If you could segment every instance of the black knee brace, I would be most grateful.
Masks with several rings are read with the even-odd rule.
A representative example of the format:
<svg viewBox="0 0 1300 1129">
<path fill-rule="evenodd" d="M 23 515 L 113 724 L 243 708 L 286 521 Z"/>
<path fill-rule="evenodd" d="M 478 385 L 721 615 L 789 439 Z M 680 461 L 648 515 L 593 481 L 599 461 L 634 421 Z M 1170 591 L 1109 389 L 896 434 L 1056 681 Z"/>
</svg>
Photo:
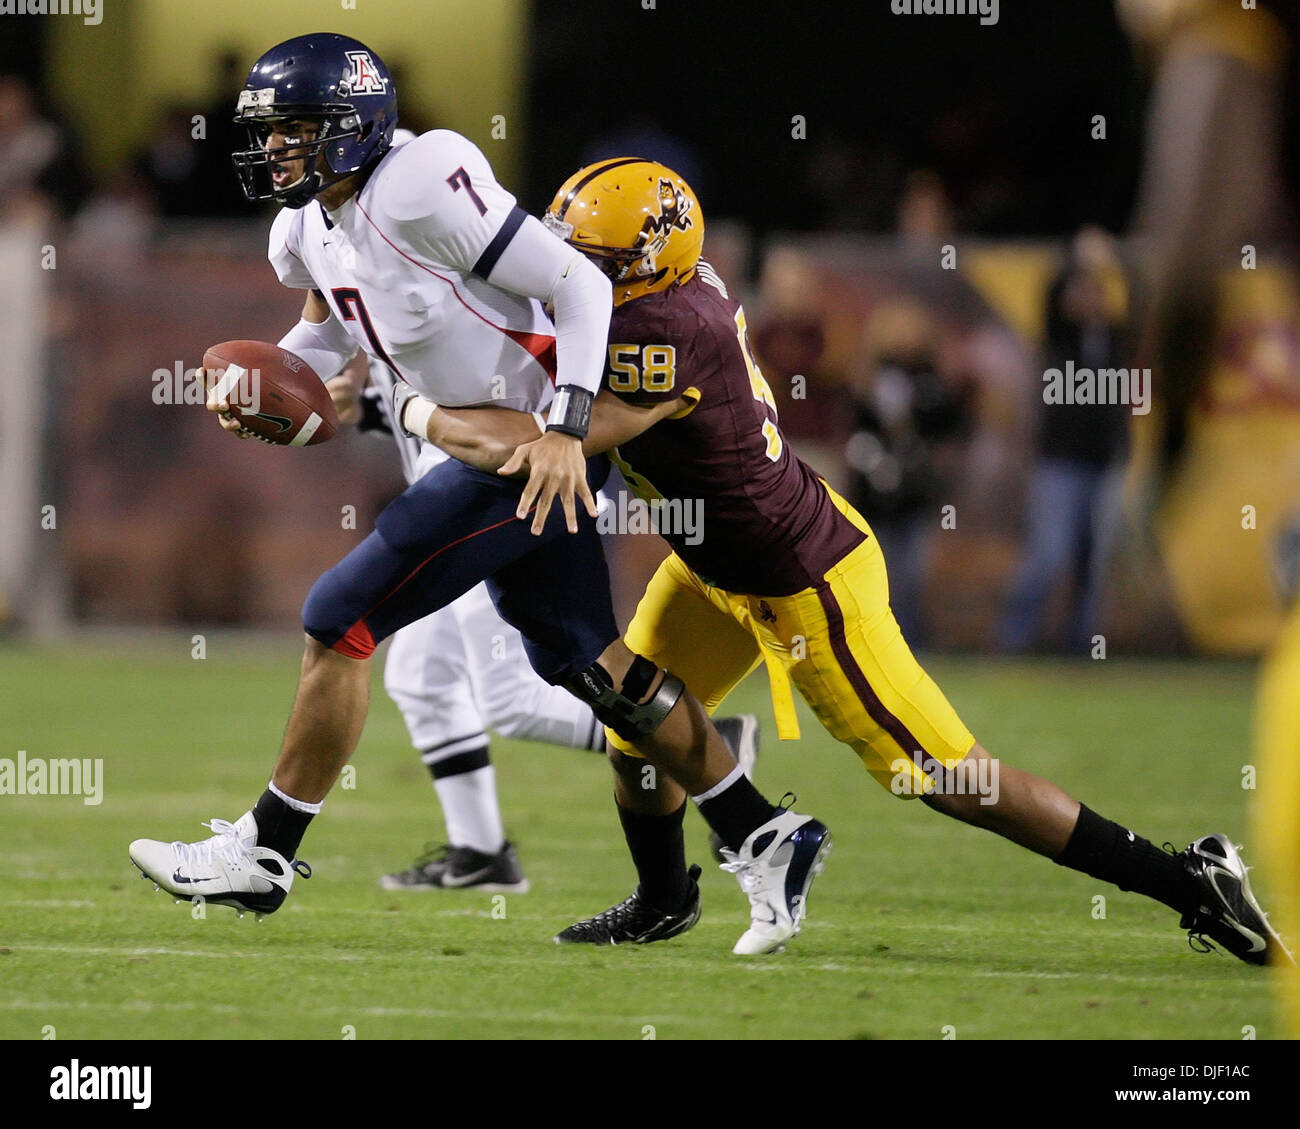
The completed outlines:
<svg viewBox="0 0 1300 1129">
<path fill-rule="evenodd" d="M 648 701 L 640 703 L 661 668 L 638 654 L 626 674 L 623 691 L 616 690 L 608 672 L 597 661 L 564 683 L 565 688 L 591 706 L 597 718 L 625 740 L 633 742 L 654 733 L 676 704 L 685 688 L 680 679 L 665 670 L 659 687 Z"/>
</svg>

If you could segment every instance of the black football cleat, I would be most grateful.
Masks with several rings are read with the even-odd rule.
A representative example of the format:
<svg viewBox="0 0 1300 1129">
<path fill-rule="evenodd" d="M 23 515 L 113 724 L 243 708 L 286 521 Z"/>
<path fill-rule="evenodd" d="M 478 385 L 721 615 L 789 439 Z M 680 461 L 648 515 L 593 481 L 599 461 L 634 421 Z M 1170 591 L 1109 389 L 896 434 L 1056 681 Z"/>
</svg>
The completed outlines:
<svg viewBox="0 0 1300 1129">
<path fill-rule="evenodd" d="M 698 883 L 702 868 L 693 864 L 689 869 L 690 892 L 684 906 L 674 913 L 668 913 L 648 905 L 641 897 L 639 889 L 621 903 L 593 917 L 573 924 L 554 937 L 556 944 L 582 943 L 599 945 L 644 944 L 668 939 L 689 930 L 699 921 L 701 914 L 701 901 Z"/>
<path fill-rule="evenodd" d="M 1247 963 L 1262 965 L 1269 963 L 1294 965 L 1294 959 L 1279 935 L 1272 927 L 1250 888 L 1246 867 L 1237 847 L 1225 836 L 1216 834 L 1199 838 L 1178 854 L 1200 894 L 1200 905 L 1182 917 L 1179 926 L 1189 931 L 1189 945 L 1198 952 L 1212 951 L 1211 941 Z"/>
<path fill-rule="evenodd" d="M 758 718 L 750 713 L 714 720 L 714 725 L 734 756 L 746 777 L 752 782 L 759 750 L 761 736 Z M 714 859 L 720 864 L 727 860 L 723 852 L 726 845 L 716 831 L 710 831 L 710 846 Z"/>
<path fill-rule="evenodd" d="M 469 847 L 445 846 L 427 849 L 408 871 L 381 876 L 380 883 L 385 890 L 469 889 L 485 892 L 527 893 L 530 885 L 523 872 L 513 845 L 507 841 L 499 853 L 488 854 Z"/>
</svg>

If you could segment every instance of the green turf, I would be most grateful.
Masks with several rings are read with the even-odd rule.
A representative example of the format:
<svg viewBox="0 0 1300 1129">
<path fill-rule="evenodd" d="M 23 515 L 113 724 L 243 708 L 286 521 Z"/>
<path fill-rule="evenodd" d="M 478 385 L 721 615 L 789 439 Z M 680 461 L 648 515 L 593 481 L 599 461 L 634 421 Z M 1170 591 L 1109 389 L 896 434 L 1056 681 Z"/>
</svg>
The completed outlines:
<svg viewBox="0 0 1300 1129">
<path fill-rule="evenodd" d="M 58 649 L 0 648 L 0 757 L 103 757 L 106 794 L 98 807 L 72 797 L 0 797 L 0 1037 L 38 1038 L 47 1024 L 64 1038 L 341 1037 L 349 1025 L 358 1038 L 546 1037 L 632 1039 L 791 1037 L 874 1038 L 995 1038 L 1240 1038 L 1246 1025 L 1266 1039 L 1277 1032 L 1266 974 L 1226 957 L 1191 953 L 1172 913 L 886 794 L 804 713 L 801 743 L 765 742 L 758 782 L 775 796 L 788 787 L 835 832 L 836 848 L 810 899 L 810 920 L 785 955 L 751 960 L 730 956 L 748 909 L 731 876 L 705 868 L 703 922 L 669 944 L 606 950 L 555 947 L 549 938 L 569 921 L 620 900 L 632 886 L 599 756 L 501 740 L 494 746 L 505 816 L 534 888 L 497 904 L 485 893 L 393 894 L 377 888 L 379 873 L 404 866 L 442 826 L 426 775 L 408 748 L 399 717 L 378 686 L 351 790 L 336 789 L 303 846 L 316 877 L 298 884 L 284 910 L 260 923 L 214 906 L 202 921 L 136 877 L 125 848 L 134 836 L 198 839 L 201 819 L 238 817 L 263 788 L 297 679 L 294 640 L 254 648 L 234 638 L 209 638 L 206 660 L 192 660 L 188 634 L 171 641 L 96 643 Z M 1248 666 L 1176 663 L 1008 664 L 945 659 L 931 668 L 973 730 L 995 754 L 1054 779 L 1097 810 L 1160 842 L 1217 830 L 1244 835 L 1252 670 Z M 762 679 L 743 685 L 728 707 L 758 711 L 772 730 Z M 688 814 L 688 849 L 707 863 L 703 823 Z M 1106 894 L 1106 918 L 1093 917 L 1096 894 Z"/>
</svg>

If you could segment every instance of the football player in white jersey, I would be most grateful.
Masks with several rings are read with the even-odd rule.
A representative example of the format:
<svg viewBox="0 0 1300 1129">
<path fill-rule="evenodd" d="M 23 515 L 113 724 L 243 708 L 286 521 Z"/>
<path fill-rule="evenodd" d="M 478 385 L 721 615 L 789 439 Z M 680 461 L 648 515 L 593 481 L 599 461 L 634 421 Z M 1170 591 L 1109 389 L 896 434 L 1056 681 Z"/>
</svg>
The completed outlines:
<svg viewBox="0 0 1300 1129">
<path fill-rule="evenodd" d="M 445 846 L 430 845 L 408 870 L 381 876 L 382 887 L 395 890 L 469 889 L 492 892 L 526 892 L 529 887 L 513 843 L 507 842 L 489 750 L 488 728 L 502 736 L 603 752 L 605 731 L 590 707 L 561 687 L 548 685 L 529 666 L 519 632 L 501 619 L 481 583 L 450 604 L 399 630 L 390 641 L 384 672 L 385 689 L 401 713 L 415 750 L 430 774 L 445 820 Z M 351 373 L 338 376 L 327 382 L 342 421 L 374 433 L 393 435 L 408 485 L 448 455 L 393 426 L 391 415 L 392 375 L 384 363 L 371 361 L 364 391 Z M 409 140 L 399 129 L 395 144 Z"/>
<path fill-rule="evenodd" d="M 308 866 L 296 857 L 303 834 L 358 743 L 368 706 L 369 660 L 380 640 L 451 602 L 485 579 L 497 611 L 520 631 L 533 670 L 590 704 L 605 725 L 646 745 L 653 760 L 698 799 L 711 827 L 740 848 L 736 826 L 759 824 L 742 848 L 751 903 L 783 883 L 794 838 L 795 861 L 828 841 L 825 828 L 809 817 L 774 806 L 758 793 L 682 681 L 623 647 L 614 619 L 593 496 L 608 474 L 608 462 L 581 454 L 592 402 L 602 380 L 613 289 L 605 273 L 526 214 L 496 181 L 483 154 L 463 136 L 439 129 L 393 149 L 397 101 L 388 69 L 365 45 L 338 34 L 313 34 L 280 43 L 254 64 L 236 110 L 253 143 L 233 157 L 248 197 L 285 203 L 272 228 L 269 256 L 282 282 L 308 291 L 301 322 L 279 342 L 328 380 L 359 346 L 399 377 L 394 416 L 412 433 L 439 405 L 508 407 L 535 414 L 543 434 L 520 449 L 532 470 L 526 483 L 486 473 L 452 458 L 430 469 L 384 510 L 363 542 L 315 583 L 302 610 L 307 639 L 299 686 L 271 781 L 254 807 L 237 821 L 211 820 L 212 837 L 193 843 L 135 839 L 129 853 L 143 874 L 174 895 L 261 913 L 274 912 Z M 671 907 L 678 929 L 699 917 L 697 867 L 648 900 Z M 682 808 L 671 815 L 649 817 L 626 833 L 652 839 L 680 857 Z M 788 914 L 769 941 L 775 947 L 798 928 Z M 648 890 L 667 874 L 674 867 L 639 876 Z M 541 303 L 554 309 L 553 333 Z"/>
<path fill-rule="evenodd" d="M 604 726 L 589 707 L 564 689 L 546 684 L 529 666 L 519 632 L 500 617 L 482 583 L 452 603 L 395 633 L 385 663 L 385 689 L 401 712 L 414 747 L 431 776 L 444 815 L 447 842 L 439 848 L 431 844 L 407 871 L 382 875 L 381 886 L 394 890 L 469 889 L 525 893 L 529 886 L 513 844 L 507 843 L 489 751 L 488 728 L 502 736 L 600 752 L 605 750 Z M 408 484 L 449 455 L 395 426 L 392 415 L 393 376 L 382 362 L 371 361 L 365 389 L 350 371 L 327 382 L 342 422 L 394 437 Z M 759 725 L 753 714 L 714 719 L 718 730 L 751 779 L 759 745 Z M 412 139 L 399 129 L 394 144 Z"/>
<path fill-rule="evenodd" d="M 609 282 L 524 213 L 496 181 L 483 154 L 466 137 L 441 129 L 395 146 L 396 96 L 388 70 L 374 52 L 348 37 L 316 33 L 279 44 L 255 63 L 237 106 L 237 118 L 251 129 L 253 144 L 234 159 L 247 196 L 286 204 L 272 225 L 268 255 L 282 283 L 308 291 L 301 321 L 280 342 L 328 380 L 358 348 L 414 387 L 458 404 L 510 404 L 527 411 L 551 410 L 548 439 L 554 476 L 534 523 L 541 529 L 554 496 L 564 508 L 560 534 L 594 515 L 591 481 L 605 471 L 580 455 L 585 413 L 600 377 L 608 319 Z M 273 852 L 286 861 L 358 739 L 366 705 L 369 655 L 379 639 L 460 597 L 488 574 L 469 559 L 476 548 L 491 563 L 506 563 L 538 548 L 525 522 L 513 545 L 485 547 L 502 539 L 480 517 L 483 499 L 462 490 L 458 506 L 397 506 L 367 553 L 321 578 L 304 609 L 310 638 L 299 688 L 274 781 L 253 810 L 236 825 L 214 820 L 217 837 L 187 851 L 143 839 L 132 846 L 133 860 L 176 894 L 198 893 L 268 911 L 278 905 L 292 880 L 292 863 L 265 862 Z M 616 633 L 605 594 L 608 625 L 593 617 L 577 670 L 590 663 Z M 608 589 L 594 524 L 586 538 L 586 561 Z M 574 664 L 558 649 L 542 657 L 551 669 Z M 227 430 L 240 430 L 221 402 L 212 402 Z M 516 483 L 502 510 L 512 516 L 520 493 Z M 561 554 L 571 540 L 552 533 L 548 542 Z M 455 492 L 454 471 L 438 480 L 447 494 Z M 218 869 L 227 875 L 216 883 L 202 877 Z M 442 526 L 431 540 L 419 526 Z M 553 304 L 554 327 L 541 302 Z"/>
</svg>

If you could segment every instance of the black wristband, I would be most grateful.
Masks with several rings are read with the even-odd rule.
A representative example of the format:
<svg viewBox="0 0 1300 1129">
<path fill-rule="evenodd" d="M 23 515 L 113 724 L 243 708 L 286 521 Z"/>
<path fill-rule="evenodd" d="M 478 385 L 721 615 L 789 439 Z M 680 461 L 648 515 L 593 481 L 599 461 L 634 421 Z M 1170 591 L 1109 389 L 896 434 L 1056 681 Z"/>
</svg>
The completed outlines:
<svg viewBox="0 0 1300 1129">
<path fill-rule="evenodd" d="M 579 386 L 566 384 L 558 387 L 550 408 L 546 431 L 557 431 L 583 439 L 587 435 L 594 396 L 592 392 Z"/>
</svg>

